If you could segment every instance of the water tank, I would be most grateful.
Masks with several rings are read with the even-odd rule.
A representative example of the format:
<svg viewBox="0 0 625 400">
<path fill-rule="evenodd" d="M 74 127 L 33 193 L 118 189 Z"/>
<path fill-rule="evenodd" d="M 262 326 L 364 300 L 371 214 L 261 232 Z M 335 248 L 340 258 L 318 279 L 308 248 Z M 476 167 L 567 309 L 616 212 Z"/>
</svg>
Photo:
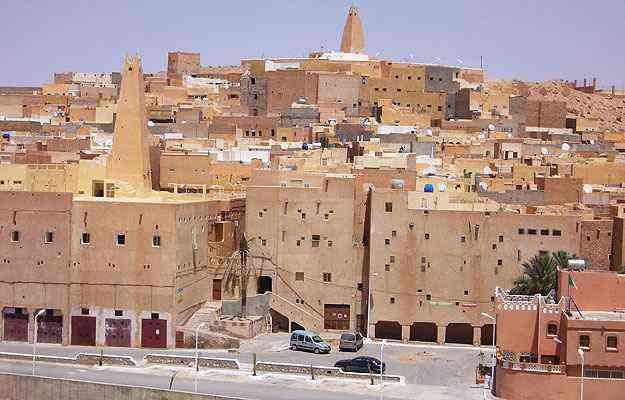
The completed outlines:
<svg viewBox="0 0 625 400">
<path fill-rule="evenodd" d="M 403 189 L 404 187 L 404 180 L 398 179 L 392 179 L 391 182 L 391 188 L 394 189 Z"/>
<path fill-rule="evenodd" d="M 433 193 L 434 191 L 434 185 L 429 183 L 424 185 L 424 192 Z"/>
</svg>

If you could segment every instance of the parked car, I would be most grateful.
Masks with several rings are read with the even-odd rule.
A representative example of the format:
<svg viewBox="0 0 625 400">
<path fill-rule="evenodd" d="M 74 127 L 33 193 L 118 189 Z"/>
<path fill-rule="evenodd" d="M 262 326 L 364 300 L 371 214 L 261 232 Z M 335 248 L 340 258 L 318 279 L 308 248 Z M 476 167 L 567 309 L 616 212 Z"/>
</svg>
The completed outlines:
<svg viewBox="0 0 625 400">
<path fill-rule="evenodd" d="M 354 351 L 358 351 L 363 345 L 363 336 L 358 332 L 345 332 L 341 334 L 339 345 L 339 351 L 345 351 L 349 350 Z"/>
<path fill-rule="evenodd" d="M 334 366 L 340 368 L 346 372 L 352 372 L 367 373 L 370 371 L 373 373 L 380 374 L 380 367 L 383 373 L 385 373 L 385 362 L 380 363 L 380 361 L 373 357 L 366 356 L 362 356 L 351 359 L 348 359 L 337 361 Z"/>
<path fill-rule="evenodd" d="M 290 340 L 290 348 L 293 350 L 302 350 L 311 351 L 316 354 L 323 353 L 329 353 L 331 349 L 330 345 L 323 341 L 323 339 L 313 332 L 301 330 L 297 330 L 292 333 Z"/>
</svg>

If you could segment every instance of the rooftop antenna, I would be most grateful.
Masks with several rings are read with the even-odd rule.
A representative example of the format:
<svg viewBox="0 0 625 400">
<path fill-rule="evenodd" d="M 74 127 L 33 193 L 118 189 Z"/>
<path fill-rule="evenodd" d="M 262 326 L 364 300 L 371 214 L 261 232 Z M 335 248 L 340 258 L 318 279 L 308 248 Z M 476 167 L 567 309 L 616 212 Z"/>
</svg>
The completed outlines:
<svg viewBox="0 0 625 400">
<path fill-rule="evenodd" d="M 437 59 L 439 65 L 441 62 L 441 58 L 439 57 L 434 57 L 436 61 Z"/>
</svg>

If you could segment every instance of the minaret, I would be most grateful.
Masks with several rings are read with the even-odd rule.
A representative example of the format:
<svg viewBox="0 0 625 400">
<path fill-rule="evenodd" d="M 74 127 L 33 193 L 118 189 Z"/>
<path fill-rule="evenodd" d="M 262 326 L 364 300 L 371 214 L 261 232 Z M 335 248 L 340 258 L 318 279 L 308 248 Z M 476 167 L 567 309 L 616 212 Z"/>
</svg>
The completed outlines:
<svg viewBox="0 0 625 400">
<path fill-rule="evenodd" d="M 126 56 L 123 64 L 121 87 L 117 105 L 117 113 L 113 141 L 112 151 L 108 158 L 107 171 L 107 178 L 117 180 L 124 181 L 133 187 L 138 194 L 148 192 L 152 189 L 150 164 L 149 137 L 145 106 L 144 82 L 140 56 Z"/>
<path fill-rule="evenodd" d="M 344 28 L 342 37 L 340 51 L 346 53 L 362 53 L 364 49 L 364 32 L 361 20 L 360 20 L 358 8 L 351 6 L 348 12 L 348 16 Z"/>
</svg>

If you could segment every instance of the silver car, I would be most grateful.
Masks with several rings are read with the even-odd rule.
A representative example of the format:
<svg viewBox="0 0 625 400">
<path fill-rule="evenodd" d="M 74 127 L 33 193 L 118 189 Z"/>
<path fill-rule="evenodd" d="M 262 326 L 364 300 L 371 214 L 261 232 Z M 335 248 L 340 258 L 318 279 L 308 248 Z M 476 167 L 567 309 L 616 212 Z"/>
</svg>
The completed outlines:
<svg viewBox="0 0 625 400">
<path fill-rule="evenodd" d="M 323 353 L 328 353 L 331 351 L 331 347 L 325 342 L 314 332 L 299 330 L 297 330 L 292 332 L 290 340 L 290 348 L 293 350 L 300 350 L 311 351 L 316 354 Z"/>
<path fill-rule="evenodd" d="M 341 334 L 339 346 L 339 351 L 345 351 L 349 350 L 354 351 L 358 351 L 363 345 L 363 336 L 358 332 L 345 332 Z"/>
</svg>

